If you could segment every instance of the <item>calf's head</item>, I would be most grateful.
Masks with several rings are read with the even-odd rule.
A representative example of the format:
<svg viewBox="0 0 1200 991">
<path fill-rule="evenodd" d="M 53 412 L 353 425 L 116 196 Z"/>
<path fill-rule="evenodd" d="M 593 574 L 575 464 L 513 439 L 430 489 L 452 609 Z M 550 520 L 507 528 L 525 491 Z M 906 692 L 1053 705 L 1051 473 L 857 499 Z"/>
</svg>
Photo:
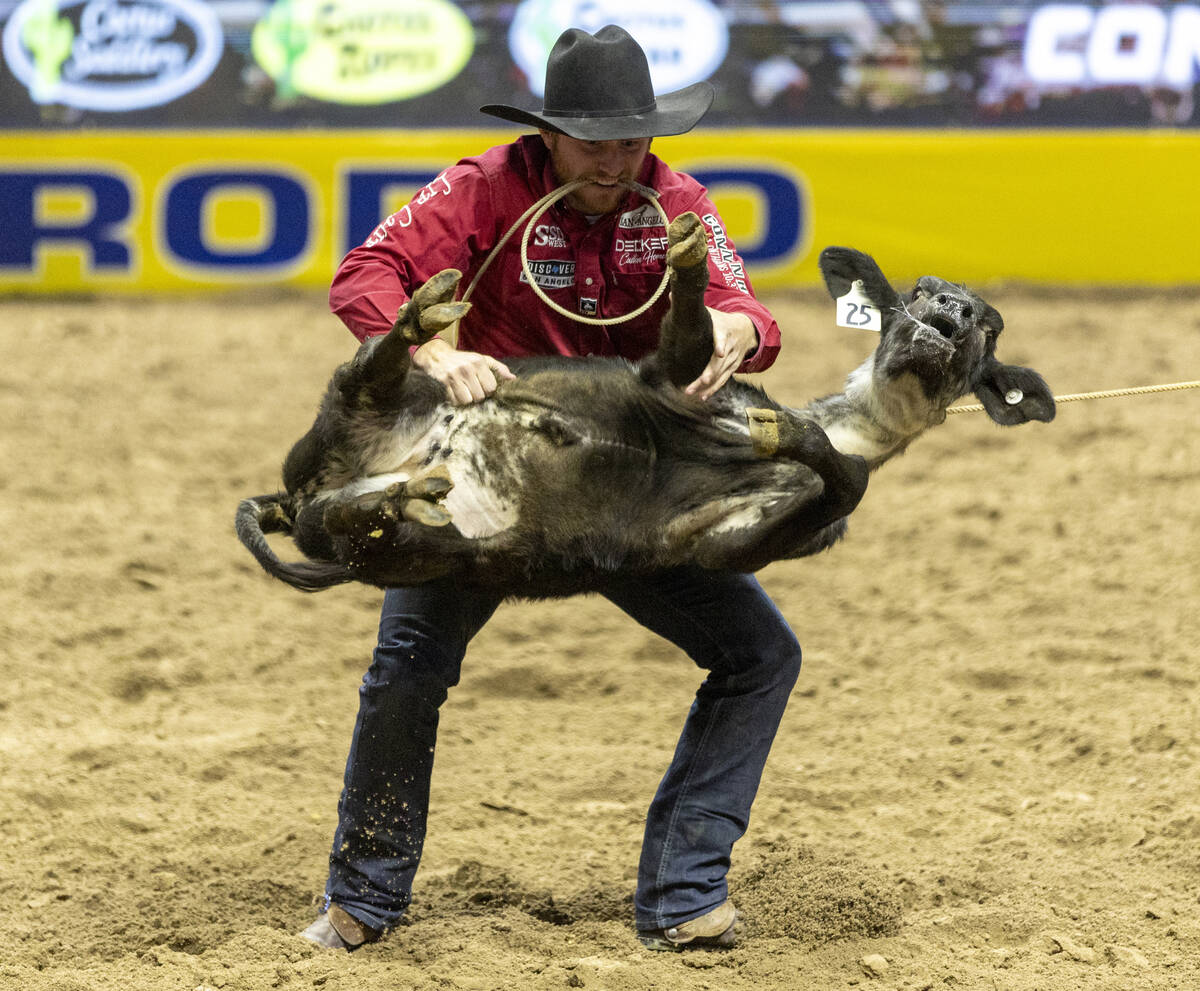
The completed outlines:
<svg viewBox="0 0 1200 991">
<path fill-rule="evenodd" d="M 962 286 L 929 275 L 919 279 L 906 300 L 894 290 L 870 256 L 846 247 L 830 247 L 821 252 L 820 265 L 828 290 L 835 299 L 845 295 L 856 281 L 882 315 L 881 339 L 874 358 L 873 374 L 885 383 L 909 374 L 916 378 L 929 402 L 943 410 L 959 397 L 973 391 L 995 423 L 1012 425 L 1032 420 L 1051 421 L 1056 413 L 1052 394 L 1042 377 L 1031 369 L 1001 363 L 995 356 L 996 343 L 1004 325 L 999 312 L 976 294 Z"/>
</svg>

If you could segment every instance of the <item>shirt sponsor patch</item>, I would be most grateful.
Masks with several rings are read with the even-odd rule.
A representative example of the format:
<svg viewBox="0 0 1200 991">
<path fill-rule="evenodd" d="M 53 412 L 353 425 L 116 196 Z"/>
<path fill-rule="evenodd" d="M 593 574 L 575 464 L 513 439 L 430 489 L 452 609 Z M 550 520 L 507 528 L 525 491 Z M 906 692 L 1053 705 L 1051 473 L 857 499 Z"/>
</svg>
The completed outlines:
<svg viewBox="0 0 1200 991">
<path fill-rule="evenodd" d="M 721 271 L 728 286 L 736 288 L 742 292 L 749 294 L 744 267 L 731 246 L 722 224 L 716 215 L 709 213 L 702 218 L 711 231 L 709 253 L 716 267 Z"/>
<path fill-rule="evenodd" d="M 565 236 L 560 227 L 548 224 L 540 224 L 535 227 L 534 234 L 534 244 L 538 246 L 545 246 L 559 248 L 564 248 L 568 246 Z"/>
<path fill-rule="evenodd" d="M 662 218 L 657 209 L 648 203 L 636 209 L 625 213 L 620 216 L 618 223 L 618 228 L 626 230 L 635 230 L 655 228 L 663 228 Z"/>
<path fill-rule="evenodd" d="M 656 236 L 637 236 L 615 239 L 614 244 L 618 265 L 623 267 L 640 266 L 664 262 L 669 245 L 668 238 L 664 235 Z"/>
<path fill-rule="evenodd" d="M 529 270 L 538 286 L 544 289 L 569 287 L 574 285 L 576 264 L 575 260 L 530 260 L 528 264 Z M 529 279 L 523 269 L 520 275 L 520 281 L 528 283 Z"/>
<path fill-rule="evenodd" d="M 582 297 L 579 300 L 579 309 L 582 314 L 586 316 L 596 316 L 598 312 L 598 299 L 594 298 Z"/>
</svg>

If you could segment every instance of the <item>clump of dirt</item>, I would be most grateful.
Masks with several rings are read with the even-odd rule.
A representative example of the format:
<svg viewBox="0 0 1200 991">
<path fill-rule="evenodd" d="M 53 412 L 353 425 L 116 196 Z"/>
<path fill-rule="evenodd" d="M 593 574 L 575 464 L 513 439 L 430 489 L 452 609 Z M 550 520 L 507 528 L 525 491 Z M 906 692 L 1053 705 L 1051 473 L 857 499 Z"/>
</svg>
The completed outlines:
<svg viewBox="0 0 1200 991">
<path fill-rule="evenodd" d="M 845 939 L 875 938 L 897 935 L 901 929 L 902 901 L 892 881 L 847 858 L 823 859 L 806 846 L 775 843 L 768 846 L 758 860 L 737 880 L 737 901 L 746 935 L 787 938 L 813 946 Z"/>
<path fill-rule="evenodd" d="M 569 925 L 575 918 L 558 905 L 551 891 L 528 888 L 516 881 L 506 872 L 489 867 L 477 861 L 471 860 L 464 863 L 448 876 L 433 879 L 423 889 L 423 907 L 413 907 L 408 917 L 415 922 L 424 914 L 435 916 L 450 914 L 473 915 L 494 915 L 505 907 L 513 907 L 541 921 L 557 925 Z"/>
</svg>

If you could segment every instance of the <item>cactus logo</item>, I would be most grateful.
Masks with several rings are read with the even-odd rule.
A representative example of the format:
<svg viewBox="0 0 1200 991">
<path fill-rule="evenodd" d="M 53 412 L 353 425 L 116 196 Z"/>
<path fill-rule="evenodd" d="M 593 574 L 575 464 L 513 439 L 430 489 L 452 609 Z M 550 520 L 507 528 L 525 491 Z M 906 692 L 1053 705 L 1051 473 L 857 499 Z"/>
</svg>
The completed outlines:
<svg viewBox="0 0 1200 991">
<path fill-rule="evenodd" d="M 167 103 L 200 86 L 210 75 L 220 58 L 224 40 L 219 21 L 207 4 L 194 0 L 25 0 L 10 17 L 3 35 L 4 58 L 14 75 L 27 87 L 34 103 L 57 103 L 84 109 L 114 112 L 142 109 Z"/>
<path fill-rule="evenodd" d="M 474 30 L 467 16 L 449 0 L 354 0 L 277 0 L 265 18 L 256 25 L 252 35 L 252 50 L 261 67 L 275 80 L 279 97 L 284 100 L 305 96 L 339 104 L 377 104 L 411 98 L 432 91 L 455 77 L 465 66 L 474 50 Z"/>
<path fill-rule="evenodd" d="M 557 37 L 568 28 L 577 27 L 594 33 L 608 23 L 625 28 L 643 47 L 649 63 L 654 88 L 658 93 L 671 92 L 707 78 L 721 65 L 728 48 L 728 26 L 722 13 L 708 0 L 676 0 L 669 4 L 653 4 L 640 0 L 523 0 L 517 9 L 508 34 L 511 56 L 527 77 L 529 89 L 537 96 L 543 96 L 546 59 Z"/>
</svg>

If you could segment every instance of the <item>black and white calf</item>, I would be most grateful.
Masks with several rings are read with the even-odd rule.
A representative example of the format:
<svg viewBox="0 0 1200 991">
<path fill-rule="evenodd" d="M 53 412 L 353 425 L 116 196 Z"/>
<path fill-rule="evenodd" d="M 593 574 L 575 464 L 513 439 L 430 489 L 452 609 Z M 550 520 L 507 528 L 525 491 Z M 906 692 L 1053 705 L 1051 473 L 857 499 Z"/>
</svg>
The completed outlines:
<svg viewBox="0 0 1200 991">
<path fill-rule="evenodd" d="M 1054 401 L 1041 375 L 997 361 L 994 348 L 1003 323 L 998 312 L 971 291 L 937 278 L 922 277 L 907 300 L 899 296 L 870 257 L 848 248 L 827 248 L 819 261 L 830 293 L 840 298 L 856 283 L 883 315 L 877 351 L 848 377 L 845 390 L 798 409 L 785 408 L 745 381 L 733 379 L 707 403 L 685 395 L 680 388 L 697 377 L 711 355 L 711 324 L 702 300 L 708 277 L 703 225 L 687 213 L 669 225 L 672 305 L 662 327 L 659 351 L 639 363 L 597 358 L 516 359 L 507 363 L 518 376 L 480 404 L 452 406 L 438 383 L 411 366 L 409 349 L 460 318 L 469 304 L 453 301 L 460 273 L 444 271 L 416 292 L 389 333 L 364 343 L 353 359 L 336 370 L 312 429 L 292 448 L 283 470 L 285 491 L 242 501 L 237 514 L 238 536 L 268 572 L 299 589 L 316 590 L 349 581 L 404 587 L 451 574 L 523 597 L 566 595 L 592 587 L 599 575 L 653 571 L 686 564 L 751 572 L 775 560 L 813 554 L 838 541 L 866 488 L 869 473 L 943 418 L 952 401 L 974 391 L 993 420 L 1004 425 L 1054 418 Z M 282 562 L 263 537 L 271 531 L 289 532 L 308 561 Z"/>
</svg>

